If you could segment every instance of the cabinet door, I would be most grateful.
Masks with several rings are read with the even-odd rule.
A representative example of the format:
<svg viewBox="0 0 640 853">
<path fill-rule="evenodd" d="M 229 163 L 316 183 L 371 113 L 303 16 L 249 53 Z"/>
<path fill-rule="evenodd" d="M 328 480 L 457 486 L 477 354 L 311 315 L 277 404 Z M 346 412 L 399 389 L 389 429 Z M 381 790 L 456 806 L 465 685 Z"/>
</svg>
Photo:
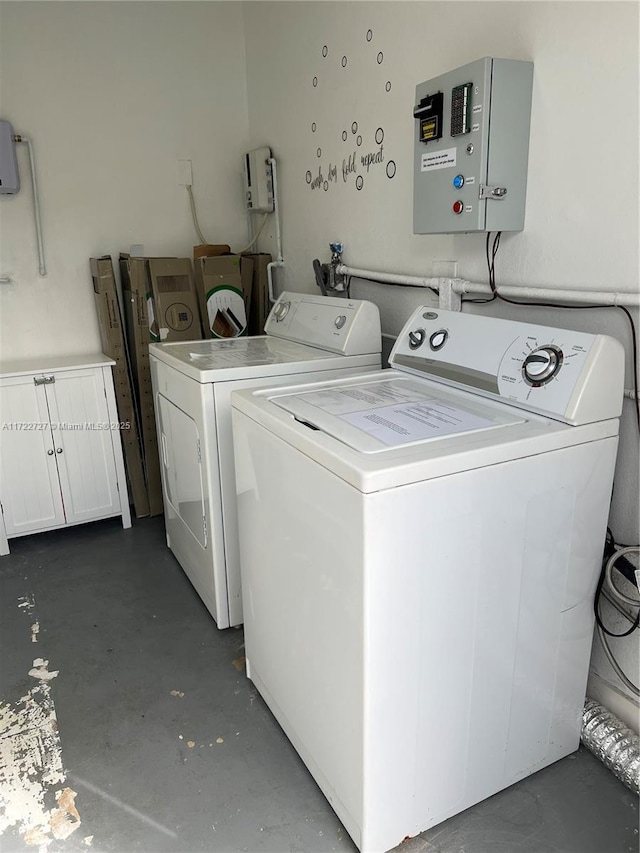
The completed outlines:
<svg viewBox="0 0 640 853">
<path fill-rule="evenodd" d="M 0 379 L 0 495 L 7 537 L 62 525 L 65 519 L 44 385 L 35 386 L 33 376 Z"/>
<path fill-rule="evenodd" d="M 103 375 L 101 369 L 79 369 L 57 373 L 53 384 L 45 386 L 52 428 L 56 460 L 58 467 L 67 523 L 78 523 L 121 513 L 115 466 L 113 443 L 121 438 L 109 422 Z"/>
</svg>

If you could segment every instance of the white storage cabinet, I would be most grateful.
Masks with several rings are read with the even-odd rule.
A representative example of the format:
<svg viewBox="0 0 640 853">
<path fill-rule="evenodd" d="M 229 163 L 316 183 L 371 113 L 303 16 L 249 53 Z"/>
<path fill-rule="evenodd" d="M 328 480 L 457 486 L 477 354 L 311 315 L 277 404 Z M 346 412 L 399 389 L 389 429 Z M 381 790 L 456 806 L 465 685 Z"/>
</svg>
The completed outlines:
<svg viewBox="0 0 640 853">
<path fill-rule="evenodd" d="M 111 369 L 114 362 L 102 354 L 0 363 L 0 554 L 9 554 L 8 540 L 15 537 L 120 515 L 125 528 L 131 527 L 131 523 L 120 432 Z"/>
</svg>

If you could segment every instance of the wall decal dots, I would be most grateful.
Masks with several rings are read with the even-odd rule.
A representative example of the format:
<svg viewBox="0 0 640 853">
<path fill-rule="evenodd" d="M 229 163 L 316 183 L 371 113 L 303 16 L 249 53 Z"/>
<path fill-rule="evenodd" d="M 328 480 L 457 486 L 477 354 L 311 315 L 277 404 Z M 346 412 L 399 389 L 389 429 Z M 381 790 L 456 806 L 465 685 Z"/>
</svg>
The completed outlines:
<svg viewBox="0 0 640 853">
<path fill-rule="evenodd" d="M 364 190 L 364 175 L 370 176 L 374 182 L 395 177 L 397 169 L 395 160 L 390 159 L 389 142 L 382 125 L 389 120 L 389 105 L 392 99 L 383 99 L 377 86 L 384 87 L 386 94 L 392 91 L 392 81 L 381 74 L 374 78 L 373 64 L 382 65 L 384 61 L 383 51 L 367 50 L 351 55 L 339 52 L 349 47 L 350 42 L 334 47 L 332 57 L 341 60 L 322 65 L 325 74 L 322 90 L 316 95 L 312 109 L 317 120 L 307 119 L 311 133 L 315 135 L 309 149 L 309 156 L 316 144 L 315 167 L 305 173 L 305 181 L 310 190 L 339 192 L 337 187 L 349 187 L 348 192 Z M 374 83 L 371 92 L 373 99 L 370 106 L 361 117 L 362 121 L 348 121 L 349 104 L 359 103 L 358 94 L 369 83 Z M 321 42 L 315 45 L 323 60 L 329 56 L 329 44 Z M 374 33 L 372 27 L 364 30 L 366 43 L 373 43 Z M 350 37 L 361 44 L 363 30 L 358 28 Z M 319 76 L 312 76 L 312 86 L 319 89 Z M 350 72 L 341 73 L 349 64 L 353 66 L 355 76 Z M 390 135 L 395 139 L 394 126 Z"/>
</svg>

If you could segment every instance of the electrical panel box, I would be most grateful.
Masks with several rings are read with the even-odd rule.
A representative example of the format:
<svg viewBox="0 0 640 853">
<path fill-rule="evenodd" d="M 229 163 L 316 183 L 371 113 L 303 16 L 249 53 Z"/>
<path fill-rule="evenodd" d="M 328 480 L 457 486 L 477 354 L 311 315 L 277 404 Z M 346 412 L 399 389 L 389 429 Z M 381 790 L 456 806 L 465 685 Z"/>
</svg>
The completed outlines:
<svg viewBox="0 0 640 853">
<path fill-rule="evenodd" d="M 247 209 L 251 212 L 257 212 L 268 213 L 273 211 L 274 207 L 273 182 L 272 169 L 270 161 L 271 157 L 271 151 L 267 146 L 247 152 L 244 156 L 244 173 L 245 195 Z"/>
<path fill-rule="evenodd" d="M 7 120 L 0 120 L 0 194 L 14 194 L 18 192 L 20 188 L 20 184 L 15 147 L 14 133 L 12 125 Z"/>
<path fill-rule="evenodd" d="M 484 58 L 416 86 L 414 177 L 414 234 L 456 233 L 523 230 L 524 222 L 533 73 L 533 63 L 526 61 Z"/>
</svg>

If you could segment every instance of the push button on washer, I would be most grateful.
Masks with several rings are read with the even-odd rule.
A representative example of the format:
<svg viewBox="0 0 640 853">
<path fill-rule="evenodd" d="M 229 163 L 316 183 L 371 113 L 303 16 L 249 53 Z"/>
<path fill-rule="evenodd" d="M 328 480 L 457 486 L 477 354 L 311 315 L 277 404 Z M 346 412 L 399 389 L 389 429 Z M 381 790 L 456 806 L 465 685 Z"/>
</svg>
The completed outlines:
<svg viewBox="0 0 640 853">
<path fill-rule="evenodd" d="M 429 343 L 430 347 L 433 351 L 438 351 L 443 347 L 446 342 L 448 338 L 448 332 L 445 330 L 438 330 L 431 335 L 429 339 Z"/>
</svg>

